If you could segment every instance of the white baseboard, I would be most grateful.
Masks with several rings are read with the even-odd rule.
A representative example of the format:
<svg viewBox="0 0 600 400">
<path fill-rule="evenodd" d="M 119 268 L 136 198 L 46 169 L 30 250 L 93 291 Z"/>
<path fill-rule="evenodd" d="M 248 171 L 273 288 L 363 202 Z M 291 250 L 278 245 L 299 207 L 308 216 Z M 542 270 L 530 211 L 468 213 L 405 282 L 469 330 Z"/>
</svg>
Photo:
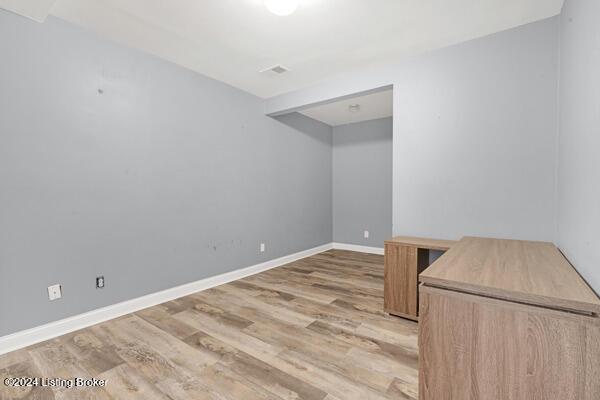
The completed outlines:
<svg viewBox="0 0 600 400">
<path fill-rule="evenodd" d="M 244 268 L 186 284 L 115 304 L 33 328 L 5 336 L 0 337 L 0 355 L 66 334 L 81 329 L 146 308 L 182 297 L 274 268 L 316 254 L 332 249 L 332 243 L 324 245 Z"/>
<path fill-rule="evenodd" d="M 384 254 L 384 248 L 364 246 L 351 244 L 339 243 L 333 243 L 333 249 L 346 250 L 366 253 L 382 255 Z"/>
</svg>

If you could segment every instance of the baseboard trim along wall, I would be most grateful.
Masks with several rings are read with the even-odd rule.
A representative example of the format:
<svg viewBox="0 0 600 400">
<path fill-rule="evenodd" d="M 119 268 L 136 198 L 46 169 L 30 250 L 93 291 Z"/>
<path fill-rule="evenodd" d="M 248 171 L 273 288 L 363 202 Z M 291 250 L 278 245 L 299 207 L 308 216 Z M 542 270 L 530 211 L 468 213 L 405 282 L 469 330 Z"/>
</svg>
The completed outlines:
<svg viewBox="0 0 600 400">
<path fill-rule="evenodd" d="M 252 275 L 313 255 L 335 248 L 331 242 L 324 245 L 313 248 L 251 266 L 186 284 L 112 305 L 29 329 L 0 337 L 0 355 L 41 342 L 109 320 L 156 305 Z"/>
<path fill-rule="evenodd" d="M 346 250 L 366 253 L 382 255 L 384 254 L 384 248 L 364 246 L 360 245 L 349 244 L 341 243 L 333 243 L 333 249 Z"/>
</svg>

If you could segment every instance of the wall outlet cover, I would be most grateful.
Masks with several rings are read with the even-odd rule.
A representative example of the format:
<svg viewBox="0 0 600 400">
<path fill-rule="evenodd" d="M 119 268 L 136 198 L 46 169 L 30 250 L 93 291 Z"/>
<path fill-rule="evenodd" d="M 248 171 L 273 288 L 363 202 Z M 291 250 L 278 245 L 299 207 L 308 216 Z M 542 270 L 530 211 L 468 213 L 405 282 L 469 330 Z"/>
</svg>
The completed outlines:
<svg viewBox="0 0 600 400">
<path fill-rule="evenodd" d="M 369 238 L 369 232 L 370 231 L 366 230 L 364 232 L 364 238 Z"/>
<path fill-rule="evenodd" d="M 266 248 L 266 247 L 265 243 L 261 243 L 260 246 L 260 250 L 261 254 L 263 252 L 265 252 Z"/>
<path fill-rule="evenodd" d="M 62 291 L 61 286 L 60 284 L 56 284 L 48 287 L 48 292 L 49 300 L 53 301 L 54 300 L 60 299 L 62 296 Z"/>
</svg>

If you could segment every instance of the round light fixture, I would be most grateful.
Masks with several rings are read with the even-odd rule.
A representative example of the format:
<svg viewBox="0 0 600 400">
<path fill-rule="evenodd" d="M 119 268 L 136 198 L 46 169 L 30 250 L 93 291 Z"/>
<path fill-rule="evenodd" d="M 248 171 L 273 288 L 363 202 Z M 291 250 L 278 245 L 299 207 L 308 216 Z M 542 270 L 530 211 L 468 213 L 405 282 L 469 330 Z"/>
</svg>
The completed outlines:
<svg viewBox="0 0 600 400">
<path fill-rule="evenodd" d="M 348 108 L 349 112 L 353 113 L 357 113 L 360 112 L 361 108 L 359 104 L 351 104 L 353 105 L 349 105 Z"/>
<path fill-rule="evenodd" d="M 274 14 L 280 16 L 286 16 L 292 14 L 297 9 L 299 4 L 299 0 L 264 0 L 264 3 L 267 9 Z"/>
</svg>

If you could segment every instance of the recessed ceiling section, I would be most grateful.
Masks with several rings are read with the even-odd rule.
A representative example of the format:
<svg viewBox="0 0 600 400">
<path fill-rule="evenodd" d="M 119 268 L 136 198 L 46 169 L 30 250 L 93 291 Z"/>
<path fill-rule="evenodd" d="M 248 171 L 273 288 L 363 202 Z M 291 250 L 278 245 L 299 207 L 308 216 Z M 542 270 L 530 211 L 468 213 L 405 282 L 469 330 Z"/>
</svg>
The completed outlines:
<svg viewBox="0 0 600 400">
<path fill-rule="evenodd" d="M 50 14 L 99 33 L 115 41 L 139 49 L 264 98 L 308 87 L 335 76 L 367 67 L 375 67 L 397 61 L 405 57 L 472 39 L 560 14 L 563 0 L 431 0 L 423 1 L 391 0 L 298 0 L 297 8 L 289 15 L 279 16 L 268 10 L 263 0 L 56 0 Z M 40 20 L 55 0 L 0 0 L 4 7 Z M 259 72 L 278 64 L 286 66 L 290 72 L 273 76 Z M 280 13 L 290 12 L 282 9 Z"/>
<path fill-rule="evenodd" d="M 359 122 L 388 117 L 393 116 L 393 89 L 387 90 L 334 102 L 321 105 L 300 111 L 302 114 L 325 123 L 331 126 L 336 126 Z"/>
</svg>

